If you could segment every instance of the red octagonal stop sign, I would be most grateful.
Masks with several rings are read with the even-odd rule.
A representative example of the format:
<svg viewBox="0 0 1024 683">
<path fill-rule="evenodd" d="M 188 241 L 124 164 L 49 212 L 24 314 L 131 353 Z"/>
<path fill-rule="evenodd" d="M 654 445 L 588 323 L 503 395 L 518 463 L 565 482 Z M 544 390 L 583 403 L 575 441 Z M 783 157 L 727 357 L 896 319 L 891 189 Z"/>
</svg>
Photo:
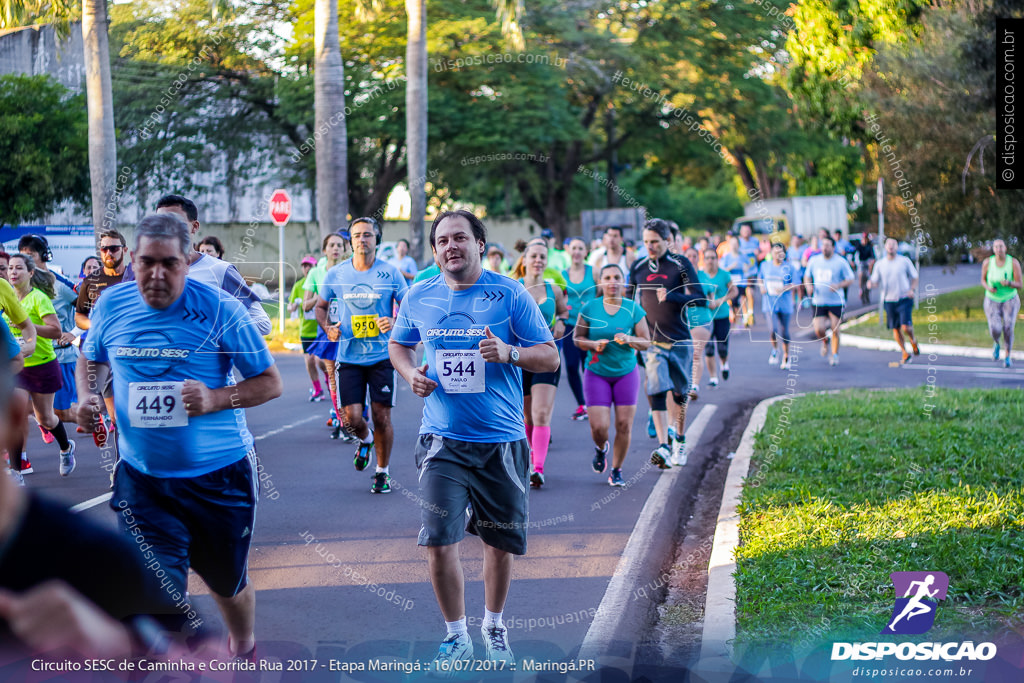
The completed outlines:
<svg viewBox="0 0 1024 683">
<path fill-rule="evenodd" d="M 291 215 L 291 199 L 289 194 L 283 189 L 279 189 L 274 191 L 270 200 L 269 207 L 270 215 L 275 225 L 283 225 L 288 222 Z"/>
</svg>

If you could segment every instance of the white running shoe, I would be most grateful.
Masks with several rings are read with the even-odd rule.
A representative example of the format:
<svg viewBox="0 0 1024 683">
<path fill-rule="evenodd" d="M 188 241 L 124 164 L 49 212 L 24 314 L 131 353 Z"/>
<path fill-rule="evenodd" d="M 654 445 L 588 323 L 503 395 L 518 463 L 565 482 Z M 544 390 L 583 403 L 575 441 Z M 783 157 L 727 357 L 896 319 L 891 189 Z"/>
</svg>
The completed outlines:
<svg viewBox="0 0 1024 683">
<path fill-rule="evenodd" d="M 687 463 L 688 455 L 686 450 L 685 439 L 677 439 L 672 441 L 671 452 L 671 464 L 678 467 L 685 466 Z"/>
<path fill-rule="evenodd" d="M 838 366 L 839 364 L 838 354 L 834 354 L 830 357 L 829 361 L 829 365 L 832 366 Z"/>
<path fill-rule="evenodd" d="M 17 486 L 21 487 L 25 487 L 25 483 L 24 478 L 21 472 L 11 469 L 7 469 L 8 473 L 11 478 Z"/>
<path fill-rule="evenodd" d="M 60 462 L 59 471 L 60 475 L 65 477 L 71 474 L 74 470 L 76 466 L 76 461 L 74 456 L 76 445 L 74 441 L 70 441 L 70 448 L 66 451 L 60 451 Z"/>
<path fill-rule="evenodd" d="M 434 678 L 449 679 L 464 671 L 469 671 L 472 664 L 474 651 L 472 640 L 468 633 L 448 635 L 441 643 L 438 654 L 433 661 L 429 674 Z"/>
<path fill-rule="evenodd" d="M 708 383 L 710 387 L 716 387 L 719 385 L 719 381 L 717 377 L 718 376 L 714 376 L 709 378 Z"/>
<path fill-rule="evenodd" d="M 770 356 L 768 360 L 768 365 L 777 365 L 779 362 L 777 351 L 773 349 Z"/>
<path fill-rule="evenodd" d="M 650 459 L 650 463 L 662 469 L 670 469 L 671 465 L 670 461 L 671 457 L 671 447 L 666 444 L 662 444 L 652 452 Z"/>
<path fill-rule="evenodd" d="M 485 647 L 485 657 L 486 661 L 504 662 L 512 666 L 515 661 L 512 652 L 508 643 L 507 628 L 503 626 L 499 627 L 495 626 L 482 626 L 481 630 Z"/>
<path fill-rule="evenodd" d="M 788 358 L 784 358 L 780 364 L 780 369 L 783 370 L 789 370 L 791 367 L 790 361 Z"/>
</svg>

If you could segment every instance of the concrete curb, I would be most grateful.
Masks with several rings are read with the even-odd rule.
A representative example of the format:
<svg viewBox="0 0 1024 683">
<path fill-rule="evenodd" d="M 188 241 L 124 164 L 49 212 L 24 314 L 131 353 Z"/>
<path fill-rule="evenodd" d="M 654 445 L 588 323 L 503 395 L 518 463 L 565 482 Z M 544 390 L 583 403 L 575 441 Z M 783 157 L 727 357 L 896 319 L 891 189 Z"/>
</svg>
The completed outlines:
<svg viewBox="0 0 1024 683">
<path fill-rule="evenodd" d="M 923 355 L 932 354 L 943 356 L 978 358 L 992 359 L 992 350 L 978 347 L 967 347 L 939 344 L 930 344 L 920 343 L 919 347 Z M 880 339 L 866 337 L 844 333 L 841 337 L 841 345 L 873 350 L 899 352 L 899 346 L 894 340 Z M 1012 351 L 1011 358 L 1015 360 L 1024 360 L 1024 351 Z"/>
<path fill-rule="evenodd" d="M 680 502 L 688 490 L 680 484 L 687 472 L 686 468 L 674 467 L 658 474 L 659 478 L 643 507 L 579 651 L 578 658 L 598 660 L 602 667 L 613 667 L 625 672 L 631 680 L 638 635 L 645 632 L 657 603 L 655 590 L 650 598 L 637 599 L 637 588 L 665 584 L 656 582 L 663 568 L 676 551 L 674 536 L 679 526 L 679 515 L 666 513 L 680 510 Z M 718 407 L 708 404 L 703 406 L 687 430 L 686 439 L 691 448 L 698 443 Z"/>
<path fill-rule="evenodd" d="M 755 407 L 729 468 L 723 492 L 709 563 L 703 630 L 698 670 L 710 673 L 732 672 L 736 668 L 730 658 L 732 642 L 735 638 L 735 551 L 739 544 L 737 507 L 740 501 L 743 483 L 749 471 L 755 436 L 763 427 L 769 406 L 777 401 L 795 398 L 798 394 L 783 394 L 760 401 Z"/>
</svg>

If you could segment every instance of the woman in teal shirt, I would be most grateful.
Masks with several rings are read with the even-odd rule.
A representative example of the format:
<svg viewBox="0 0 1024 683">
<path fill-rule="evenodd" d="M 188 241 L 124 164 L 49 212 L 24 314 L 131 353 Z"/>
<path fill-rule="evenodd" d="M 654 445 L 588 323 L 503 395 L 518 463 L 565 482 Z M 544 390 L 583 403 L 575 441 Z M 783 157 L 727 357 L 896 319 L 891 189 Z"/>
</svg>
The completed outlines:
<svg viewBox="0 0 1024 683">
<path fill-rule="evenodd" d="M 588 302 L 598 297 L 598 290 L 591 266 L 586 264 L 587 246 L 583 239 L 578 237 L 571 240 L 568 247 L 568 253 L 571 259 L 571 266 L 562 272 L 567 283 L 568 305 L 568 317 L 565 328 L 565 335 L 570 341 L 561 345 L 564 358 L 563 364 L 569 384 L 578 406 L 576 411 L 570 418 L 574 420 L 587 420 L 587 413 L 581 378 L 581 373 L 584 357 L 579 348 L 571 342 L 579 313 Z"/>
<path fill-rule="evenodd" d="M 560 371 L 549 373 L 534 373 L 523 370 L 524 412 L 527 437 L 531 447 L 531 458 L 533 469 L 530 479 L 532 487 L 539 488 L 545 483 L 544 468 L 551 436 L 551 420 Z M 565 291 L 545 280 L 544 272 L 547 267 L 547 245 L 543 239 L 534 239 L 527 244 L 513 274 L 525 287 L 539 307 L 543 318 L 548 324 L 556 341 L 564 336 L 565 323 L 568 315 Z"/>
<path fill-rule="evenodd" d="M 728 338 L 730 331 L 730 315 L 728 303 L 738 295 L 738 290 L 729 272 L 719 268 L 717 252 L 711 247 L 705 251 L 704 266 L 698 276 L 709 299 L 707 308 L 712 318 L 711 334 L 705 349 L 705 357 L 709 378 L 709 385 L 713 387 L 719 384 L 717 367 L 715 361 L 716 350 L 721 363 L 721 371 L 723 379 L 729 378 L 728 352 Z"/>
<path fill-rule="evenodd" d="M 583 307 L 575 328 L 574 345 L 587 352 L 584 388 L 595 452 L 592 466 L 595 472 L 604 472 L 609 448 L 611 405 L 615 405 L 615 439 L 612 451 L 612 470 L 608 481 L 611 486 L 624 486 L 621 470 L 631 439 L 631 430 L 641 383 L 641 375 L 638 369 L 635 350 L 644 350 L 650 346 L 650 335 L 643 308 L 635 301 L 623 298 L 625 276 L 617 264 L 607 264 L 599 271 L 603 297 L 589 302 Z"/>
<path fill-rule="evenodd" d="M 712 308 L 708 306 L 688 306 L 686 310 L 687 320 L 694 346 L 691 376 L 691 385 L 688 392 L 690 400 L 697 400 L 699 393 L 699 387 L 703 372 L 703 358 L 704 349 L 711 335 L 712 327 Z M 686 258 L 691 261 L 696 271 L 698 267 L 699 259 L 697 250 L 691 246 L 685 253 Z M 702 282 L 705 294 L 710 301 L 709 287 Z"/>
</svg>

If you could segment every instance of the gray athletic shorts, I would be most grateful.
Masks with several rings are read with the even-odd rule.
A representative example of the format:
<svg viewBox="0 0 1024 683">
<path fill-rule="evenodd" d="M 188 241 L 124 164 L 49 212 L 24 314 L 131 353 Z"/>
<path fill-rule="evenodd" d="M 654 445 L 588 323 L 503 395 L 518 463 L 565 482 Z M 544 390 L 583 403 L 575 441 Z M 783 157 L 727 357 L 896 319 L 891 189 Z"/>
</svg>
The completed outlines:
<svg viewBox="0 0 1024 683">
<path fill-rule="evenodd" d="M 500 550 L 518 555 L 525 555 L 528 520 L 528 497 L 526 484 L 530 460 L 527 439 L 514 442 L 488 443 L 467 442 L 431 434 L 420 434 L 414 453 L 419 475 L 422 526 L 417 543 L 423 546 L 446 546 L 462 541 L 466 531 L 479 536 L 484 543 Z M 471 508 L 468 523 L 464 523 L 468 504 Z"/>
<path fill-rule="evenodd" d="M 678 395 L 686 395 L 690 385 L 692 372 L 693 346 L 689 343 L 670 346 L 660 343 L 653 343 L 645 353 L 645 366 L 647 382 L 647 395 L 652 396 L 668 391 L 672 391 Z"/>
</svg>

